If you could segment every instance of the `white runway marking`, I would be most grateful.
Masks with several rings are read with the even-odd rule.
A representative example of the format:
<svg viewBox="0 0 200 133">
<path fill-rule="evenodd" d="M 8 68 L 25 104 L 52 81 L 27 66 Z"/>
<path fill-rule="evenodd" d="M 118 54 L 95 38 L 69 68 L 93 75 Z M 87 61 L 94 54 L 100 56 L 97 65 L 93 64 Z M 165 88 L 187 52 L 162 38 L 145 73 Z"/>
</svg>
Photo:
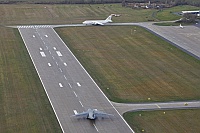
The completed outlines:
<svg viewBox="0 0 200 133">
<path fill-rule="evenodd" d="M 81 104 L 82 108 L 83 107 L 83 103 L 82 105 L 81 101 L 78 102 Z"/>
<path fill-rule="evenodd" d="M 45 37 L 48 37 L 48 35 L 45 35 Z"/>
<path fill-rule="evenodd" d="M 58 63 L 56 62 L 57 67 L 58 65 Z"/>
<path fill-rule="evenodd" d="M 60 83 L 59 84 L 59 85 L 62 89 L 63 85 Z"/>
<path fill-rule="evenodd" d="M 48 49 L 48 46 L 45 47 Z"/>
<path fill-rule="evenodd" d="M 35 38 L 35 35 L 32 36 Z"/>
<path fill-rule="evenodd" d="M 55 49 L 57 48 L 53 47 L 54 50 L 57 50 Z"/>
<path fill-rule="evenodd" d="M 157 103 L 156 106 L 160 109 L 161 108 Z"/>
<path fill-rule="evenodd" d="M 59 55 L 57 56 L 62 56 L 61 52 L 60 51 L 56 51 L 56 53 Z"/>
<path fill-rule="evenodd" d="M 55 60 L 54 56 L 51 57 Z"/>
<path fill-rule="evenodd" d="M 95 124 L 93 124 L 95 128 L 97 131 L 98 132 L 99 132 Z"/>
<path fill-rule="evenodd" d="M 75 110 L 73 110 L 75 115 L 79 113 Z"/>
<path fill-rule="evenodd" d="M 62 70 L 63 69 L 59 68 L 60 72 L 62 72 Z"/>
<path fill-rule="evenodd" d="M 77 82 L 77 85 L 80 87 L 81 86 L 79 82 Z"/>
<path fill-rule="evenodd" d="M 77 94 L 73 91 L 76 97 L 77 97 Z"/>
<path fill-rule="evenodd" d="M 67 80 L 66 76 L 64 74 L 64 78 Z"/>
<path fill-rule="evenodd" d="M 67 66 L 67 63 L 64 63 L 65 66 Z"/>
<path fill-rule="evenodd" d="M 70 83 L 69 82 L 68 84 L 70 87 L 71 89 L 72 87 Z"/>
<path fill-rule="evenodd" d="M 44 52 L 40 52 L 40 53 L 42 57 L 46 57 L 45 53 Z"/>
<path fill-rule="evenodd" d="M 42 50 L 42 48 L 39 49 Z"/>
<path fill-rule="evenodd" d="M 48 62 L 48 66 L 51 66 L 50 62 L 49 64 Z"/>
<path fill-rule="evenodd" d="M 48 52 L 51 54 L 51 51 Z"/>
</svg>

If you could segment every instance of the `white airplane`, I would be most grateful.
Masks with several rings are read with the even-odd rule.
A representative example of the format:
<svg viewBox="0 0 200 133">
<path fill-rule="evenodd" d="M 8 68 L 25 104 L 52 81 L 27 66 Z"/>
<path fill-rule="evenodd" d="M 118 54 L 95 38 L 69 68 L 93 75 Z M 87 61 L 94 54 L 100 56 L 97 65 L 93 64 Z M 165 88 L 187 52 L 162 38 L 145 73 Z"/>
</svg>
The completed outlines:
<svg viewBox="0 0 200 133">
<path fill-rule="evenodd" d="M 179 27 L 181 28 L 185 28 L 180 24 Z"/>
<path fill-rule="evenodd" d="M 86 25 L 104 25 L 104 24 L 112 22 L 111 18 L 112 20 L 112 16 L 117 16 L 119 15 L 111 14 L 109 17 L 104 20 L 87 20 L 83 22 L 82 23 Z"/>
<path fill-rule="evenodd" d="M 79 113 L 78 114 L 76 110 L 74 110 L 75 115 L 71 115 L 74 117 L 81 118 L 86 118 L 92 120 L 94 120 L 98 118 L 108 118 L 109 116 L 113 116 L 115 115 L 105 113 L 97 110 L 98 109 L 89 109 L 85 112 Z"/>
</svg>

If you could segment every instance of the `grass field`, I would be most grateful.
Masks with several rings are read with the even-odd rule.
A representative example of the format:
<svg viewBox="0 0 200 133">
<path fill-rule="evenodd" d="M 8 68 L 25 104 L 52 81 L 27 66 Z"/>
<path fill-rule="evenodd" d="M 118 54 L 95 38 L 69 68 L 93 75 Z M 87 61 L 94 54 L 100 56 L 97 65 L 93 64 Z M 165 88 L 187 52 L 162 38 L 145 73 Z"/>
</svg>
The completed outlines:
<svg viewBox="0 0 200 133">
<path fill-rule="evenodd" d="M 136 133 L 182 133 L 199 133 L 200 131 L 200 110 L 196 109 L 197 110 L 177 110 L 169 111 L 171 110 L 163 111 L 157 111 L 139 112 L 125 113 L 124 116 L 127 121 L 132 128 Z M 165 115 L 164 113 L 165 111 Z"/>
<path fill-rule="evenodd" d="M 0 133 L 11 133 L 22 132 L 26 133 L 43 132 L 41 133 L 61 132 L 59 125 L 45 93 L 37 74 L 32 63 L 25 47 L 17 30 L 15 29 L 0 27 L 0 48 L 1 46 L 0 53 L 0 78 L 1 76 L 0 85 L 0 104 L 1 108 L 0 113 Z"/>
<path fill-rule="evenodd" d="M 130 8 L 122 8 L 120 4 L 109 4 L 105 5 L 101 4 L 97 5 L 60 5 L 28 5 L 20 4 L 18 5 L 0 5 L 0 16 L 1 18 L 0 25 L 13 25 L 34 24 L 64 24 L 77 23 L 81 23 L 85 20 L 90 19 L 102 19 L 106 18 L 111 14 L 115 13 L 117 14 L 121 14 L 121 16 L 119 17 L 113 17 L 113 21 L 116 22 L 137 22 L 146 21 L 151 18 L 151 14 L 155 11 L 153 10 L 134 10 Z"/>
<path fill-rule="evenodd" d="M 199 7 L 192 6 L 186 5 L 182 5 L 184 6 L 177 6 L 172 8 L 168 8 L 161 11 L 157 12 L 156 17 L 158 20 L 164 21 L 168 21 L 177 20 L 181 18 L 181 16 L 176 15 L 173 13 L 178 12 L 192 10 L 199 10 Z"/>
<path fill-rule="evenodd" d="M 200 98 L 200 61 L 197 60 L 148 32 L 142 28 L 134 26 L 120 27 L 85 27 L 67 28 L 57 29 L 58 32 L 83 65 L 89 72 L 101 88 L 111 100 L 118 102 L 147 102 L 149 97 L 153 101 L 191 100 Z"/>
</svg>

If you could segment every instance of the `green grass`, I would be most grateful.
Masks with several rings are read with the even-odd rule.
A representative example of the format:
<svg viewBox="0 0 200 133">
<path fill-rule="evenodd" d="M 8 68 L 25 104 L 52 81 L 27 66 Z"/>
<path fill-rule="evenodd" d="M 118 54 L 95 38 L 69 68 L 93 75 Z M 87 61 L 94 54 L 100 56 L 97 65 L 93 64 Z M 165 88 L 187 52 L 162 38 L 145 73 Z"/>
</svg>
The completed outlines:
<svg viewBox="0 0 200 133">
<path fill-rule="evenodd" d="M 161 111 L 150 111 L 142 112 L 144 111 L 136 112 L 129 112 L 124 114 L 124 117 L 129 124 L 136 133 L 182 133 L 199 133 L 200 131 L 200 110 L 198 109 L 194 110 L 173 110 Z M 165 111 L 165 115 L 164 113 Z"/>
<path fill-rule="evenodd" d="M 1 114 L 0 121 L 0 132 L 5 133 L 28 132 L 26 133 L 37 132 L 42 132 L 46 133 L 55 132 L 61 132 L 61 130 L 54 113 L 52 109 L 36 72 L 25 47 L 17 30 L 15 29 L 0 27 L 1 32 L 0 33 L 0 48 L 1 46 L 0 53 L 0 78 L 1 76 L 0 85 L 0 104 L 1 108 L 0 113 Z"/>
<path fill-rule="evenodd" d="M 182 6 L 178 6 L 171 8 L 163 9 L 162 11 L 158 11 L 156 15 L 156 18 L 161 21 L 168 21 L 177 20 L 181 18 L 183 16 L 179 16 L 172 13 L 179 12 L 189 10 L 199 10 L 199 7 L 192 6 L 186 5 Z"/>
<path fill-rule="evenodd" d="M 190 56 L 169 44 L 163 40 L 148 32 L 142 28 L 134 26 L 124 26 L 118 27 L 113 26 L 111 27 L 90 27 L 62 28 L 56 30 L 61 36 L 76 56 L 101 88 L 111 100 L 118 102 L 147 102 L 149 97 L 153 101 L 189 100 L 198 99 L 200 98 L 200 85 L 199 87 L 200 79 L 200 61 Z"/>
</svg>

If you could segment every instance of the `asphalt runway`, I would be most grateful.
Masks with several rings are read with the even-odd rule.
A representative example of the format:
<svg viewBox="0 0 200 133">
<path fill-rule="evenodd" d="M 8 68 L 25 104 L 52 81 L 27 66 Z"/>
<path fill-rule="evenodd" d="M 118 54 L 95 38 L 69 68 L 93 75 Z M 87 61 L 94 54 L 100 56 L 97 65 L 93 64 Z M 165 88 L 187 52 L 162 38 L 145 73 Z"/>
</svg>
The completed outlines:
<svg viewBox="0 0 200 133">
<path fill-rule="evenodd" d="M 57 118 L 63 132 L 70 133 L 93 133 L 97 132 L 104 133 L 123 133 L 121 132 L 129 133 L 134 132 L 125 121 L 112 104 L 102 92 L 95 83 L 69 49 L 64 43 L 51 26 L 18 26 L 18 29 L 21 35 L 27 49 L 38 74 L 47 95 L 52 106 Z M 114 116 L 107 119 L 98 119 L 94 122 L 89 120 L 81 119 L 79 120 L 71 116 L 74 114 L 74 110 L 80 112 L 85 111 L 89 108 L 94 108 L 107 113 L 113 114 Z"/>
</svg>

